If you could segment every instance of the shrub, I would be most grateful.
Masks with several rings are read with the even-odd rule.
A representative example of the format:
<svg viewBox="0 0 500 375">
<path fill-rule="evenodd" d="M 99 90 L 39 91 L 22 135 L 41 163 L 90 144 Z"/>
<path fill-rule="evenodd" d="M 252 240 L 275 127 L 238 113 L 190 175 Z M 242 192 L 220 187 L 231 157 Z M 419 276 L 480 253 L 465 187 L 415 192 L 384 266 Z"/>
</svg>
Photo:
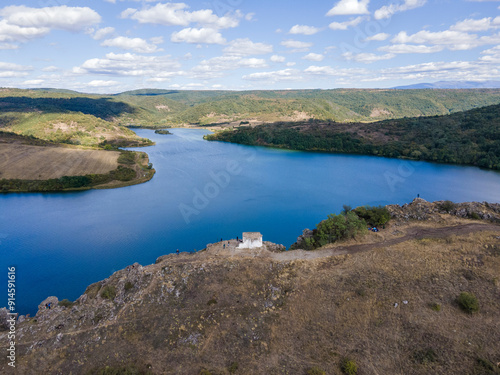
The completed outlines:
<svg viewBox="0 0 500 375">
<path fill-rule="evenodd" d="M 121 181 L 129 181 L 135 178 L 136 174 L 134 170 L 130 168 L 119 165 L 118 168 L 110 172 L 110 176 L 111 175 L 113 179 Z"/>
<path fill-rule="evenodd" d="M 215 304 L 217 304 L 217 300 L 215 298 L 213 298 L 211 299 L 207 302 L 208 307 L 209 306 Z"/>
<path fill-rule="evenodd" d="M 72 307 L 74 304 L 74 302 L 72 302 L 67 299 L 64 299 L 58 302 L 59 307 L 60 306 L 68 308 Z"/>
<path fill-rule="evenodd" d="M 492 374 L 490 375 L 496 374 L 500 374 L 500 369 L 499 371 L 498 366 L 496 366 L 490 361 L 486 359 L 481 358 L 477 358 L 476 363 L 476 367 L 477 371 L 474 373 L 479 373 L 482 375 L 487 375 Z"/>
<path fill-rule="evenodd" d="M 413 360 L 418 363 L 423 364 L 431 363 L 437 361 L 437 355 L 433 349 L 429 348 L 425 350 L 416 351 L 413 355 Z"/>
<path fill-rule="evenodd" d="M 326 372 L 318 367 L 312 367 L 305 373 L 308 375 L 326 375 Z"/>
<path fill-rule="evenodd" d="M 102 298 L 113 300 L 115 298 L 116 294 L 116 289 L 115 287 L 110 285 L 106 285 L 103 289 L 100 295 L 101 295 Z"/>
<path fill-rule="evenodd" d="M 313 231 L 313 237 L 317 248 L 333 242 L 344 239 L 353 238 L 359 233 L 366 231 L 366 225 L 365 221 L 361 219 L 353 212 L 349 212 L 344 215 L 329 215 L 327 219 L 318 224 L 316 230 Z"/>
<path fill-rule="evenodd" d="M 463 292 L 458 296 L 457 301 L 461 309 L 470 314 L 474 313 L 479 311 L 479 304 L 478 300 L 474 294 L 466 292 Z"/>
<path fill-rule="evenodd" d="M 228 368 L 229 373 L 231 373 L 232 374 L 236 372 L 238 368 L 239 367 L 237 362 L 232 362 Z"/>
<path fill-rule="evenodd" d="M 127 291 L 133 288 L 134 286 L 134 284 L 132 282 L 128 281 L 127 281 L 124 286 L 124 289 Z"/>
<path fill-rule="evenodd" d="M 432 303 L 430 306 L 431 309 L 437 312 L 438 312 L 442 309 L 441 308 L 440 304 L 436 303 Z"/>
<path fill-rule="evenodd" d="M 346 357 L 341 362 L 341 369 L 344 374 L 349 375 L 356 375 L 358 371 L 358 367 L 355 361 Z"/>
<path fill-rule="evenodd" d="M 440 209 L 448 213 L 455 209 L 456 208 L 456 204 L 454 202 L 447 200 L 443 202 L 439 205 L 439 207 Z"/>
<path fill-rule="evenodd" d="M 374 207 L 376 206 L 360 206 L 362 207 L 357 207 L 354 211 L 359 217 L 363 219 L 369 224 L 373 226 L 381 226 L 387 223 L 390 219 L 390 214 L 386 207 L 380 206 Z"/>
<path fill-rule="evenodd" d="M 135 153 L 130 151 L 122 151 L 117 161 L 121 164 L 134 164 L 135 162 Z"/>
</svg>

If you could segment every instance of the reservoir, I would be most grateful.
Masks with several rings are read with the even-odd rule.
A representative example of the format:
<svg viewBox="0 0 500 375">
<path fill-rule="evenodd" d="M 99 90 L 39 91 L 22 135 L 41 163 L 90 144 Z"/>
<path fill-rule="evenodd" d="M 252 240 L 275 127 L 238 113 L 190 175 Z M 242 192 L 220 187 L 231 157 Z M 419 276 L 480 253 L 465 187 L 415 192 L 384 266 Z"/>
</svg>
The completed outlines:
<svg viewBox="0 0 500 375">
<path fill-rule="evenodd" d="M 150 130 L 136 129 L 138 135 L 152 139 L 157 145 L 140 150 L 148 153 L 156 171 L 154 178 L 147 183 L 118 189 L 63 193 L 25 193 L 0 195 L 0 270 L 6 283 L 8 266 L 16 266 L 16 312 L 35 314 L 40 301 L 51 295 L 74 300 L 80 296 L 88 285 L 108 277 L 114 272 L 136 262 L 144 265 L 153 263 L 157 257 L 169 253 L 200 250 L 210 243 L 239 236 L 246 231 L 261 231 L 264 240 L 290 246 L 305 228 L 312 228 L 331 213 L 339 213 L 343 206 L 402 204 L 409 202 L 418 195 L 429 201 L 450 199 L 455 202 L 476 201 L 500 202 L 500 173 L 477 168 L 365 156 L 299 152 L 204 141 L 205 130 L 172 129 L 173 135 L 159 135 Z M 6 291 L 1 295 L 0 306 L 7 306 Z"/>
</svg>

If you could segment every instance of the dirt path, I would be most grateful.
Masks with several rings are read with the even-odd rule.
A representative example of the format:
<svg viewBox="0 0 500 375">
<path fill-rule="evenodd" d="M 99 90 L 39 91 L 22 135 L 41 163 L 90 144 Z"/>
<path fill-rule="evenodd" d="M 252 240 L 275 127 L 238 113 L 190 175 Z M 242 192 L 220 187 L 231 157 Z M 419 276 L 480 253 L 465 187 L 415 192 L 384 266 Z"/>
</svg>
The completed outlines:
<svg viewBox="0 0 500 375">
<path fill-rule="evenodd" d="M 500 226 L 492 224 L 471 223 L 453 226 L 437 228 L 422 228 L 416 227 L 410 228 L 404 236 L 378 242 L 363 244 L 344 246 L 339 246 L 313 251 L 296 250 L 279 253 L 271 253 L 267 255 L 272 258 L 278 260 L 312 259 L 345 254 L 351 254 L 394 245 L 407 241 L 416 239 L 433 238 L 443 238 L 455 235 L 463 235 L 480 231 L 496 231 L 500 232 Z"/>
</svg>

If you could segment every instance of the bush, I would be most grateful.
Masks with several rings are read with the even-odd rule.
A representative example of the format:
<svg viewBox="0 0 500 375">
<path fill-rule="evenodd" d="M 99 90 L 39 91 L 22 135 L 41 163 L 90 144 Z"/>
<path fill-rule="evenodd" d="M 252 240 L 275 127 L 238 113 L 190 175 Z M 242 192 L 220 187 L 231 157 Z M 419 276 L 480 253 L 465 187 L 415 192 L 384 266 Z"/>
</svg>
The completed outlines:
<svg viewBox="0 0 500 375">
<path fill-rule="evenodd" d="M 312 367 L 305 373 L 308 375 L 326 375 L 326 372 L 318 367 Z"/>
<path fill-rule="evenodd" d="M 134 284 L 132 282 L 128 281 L 127 281 L 124 286 L 125 291 L 127 291 L 133 288 L 134 286 Z"/>
<path fill-rule="evenodd" d="M 486 359 L 481 358 L 477 358 L 476 363 L 476 370 L 475 374 L 488 375 L 500 374 L 500 369 L 499 371 L 498 366 L 496 366 L 490 361 Z"/>
<path fill-rule="evenodd" d="M 439 312 L 441 309 L 441 305 L 437 303 L 432 303 L 430 306 L 431 309 L 437 312 Z"/>
<path fill-rule="evenodd" d="M 363 206 L 355 209 L 354 211 L 359 217 L 363 219 L 372 226 L 381 226 L 387 223 L 390 219 L 390 214 L 386 207 L 380 206 L 376 207 L 372 206 Z"/>
<path fill-rule="evenodd" d="M 103 289 L 100 295 L 101 295 L 102 298 L 113 300 L 115 298 L 116 294 L 116 289 L 115 287 L 110 285 L 106 285 Z"/>
<path fill-rule="evenodd" d="M 360 233 L 366 231 L 366 225 L 365 221 L 361 219 L 353 212 L 349 212 L 344 215 L 329 215 L 327 219 L 319 223 L 313 233 L 313 237 L 317 248 L 333 242 L 344 239 L 353 238 Z"/>
<path fill-rule="evenodd" d="M 440 209 L 448 213 L 455 209 L 456 208 L 456 204 L 454 202 L 447 200 L 443 202 L 439 205 L 439 207 Z"/>
<path fill-rule="evenodd" d="M 72 302 L 67 299 L 64 299 L 58 302 L 59 307 L 60 306 L 68 308 L 72 307 L 74 304 L 74 302 Z"/>
<path fill-rule="evenodd" d="M 135 163 L 135 152 L 129 151 L 122 151 L 117 161 L 121 164 L 128 164 L 130 165 Z"/>
<path fill-rule="evenodd" d="M 472 314 L 479 311 L 479 304 L 478 300 L 474 294 L 466 292 L 463 292 L 458 296 L 457 301 L 461 309 L 470 314 Z"/>
<path fill-rule="evenodd" d="M 123 181 L 129 181 L 135 178 L 136 174 L 134 170 L 130 168 L 124 167 L 120 165 L 118 168 L 113 171 L 110 172 L 111 177 L 116 180 Z"/>
<path fill-rule="evenodd" d="M 358 367 L 355 361 L 351 359 L 347 358 L 344 358 L 341 363 L 341 369 L 344 374 L 349 375 L 356 375 L 358 371 Z"/>
<path fill-rule="evenodd" d="M 427 348 L 429 349 L 418 351 L 416 351 L 413 355 L 413 359 L 416 363 L 425 364 L 435 362 L 437 361 L 437 355 L 433 349 L 431 348 Z"/>
<path fill-rule="evenodd" d="M 232 362 L 228 368 L 229 373 L 232 374 L 236 372 L 238 368 L 239 367 L 237 362 Z"/>
</svg>

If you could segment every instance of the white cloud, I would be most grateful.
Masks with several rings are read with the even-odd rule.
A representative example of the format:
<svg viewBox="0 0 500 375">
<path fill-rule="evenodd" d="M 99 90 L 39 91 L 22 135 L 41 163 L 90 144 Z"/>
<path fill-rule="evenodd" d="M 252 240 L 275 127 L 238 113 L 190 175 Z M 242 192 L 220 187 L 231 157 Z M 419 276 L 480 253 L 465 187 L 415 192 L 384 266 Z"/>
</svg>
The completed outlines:
<svg viewBox="0 0 500 375">
<path fill-rule="evenodd" d="M 47 72 L 53 72 L 58 71 L 61 69 L 56 66 L 47 66 L 42 69 L 42 71 Z"/>
<path fill-rule="evenodd" d="M 125 50 L 130 50 L 139 53 L 152 53 L 156 52 L 161 51 L 155 44 L 149 44 L 146 40 L 139 38 L 131 38 L 121 36 L 111 39 L 104 40 L 101 44 L 101 46 L 110 47 L 116 47 Z"/>
<path fill-rule="evenodd" d="M 214 14 L 212 10 L 207 9 L 190 12 L 186 10 L 189 6 L 183 3 L 159 3 L 154 6 L 144 8 L 141 10 L 129 8 L 121 13 L 121 17 L 133 19 L 141 23 L 148 23 L 159 24 L 169 26 L 187 26 L 193 22 L 207 28 L 218 29 L 232 28 L 238 26 L 241 13 L 236 12 L 234 15 L 229 15 L 220 17 Z"/>
<path fill-rule="evenodd" d="M 157 76 L 164 73 L 172 73 L 176 75 L 181 75 L 185 73 L 180 70 L 180 64 L 169 56 L 146 56 L 129 53 L 121 54 L 109 53 L 103 58 L 95 58 L 85 61 L 81 66 L 73 68 L 73 73 L 78 74 L 99 74 L 119 76 Z"/>
<path fill-rule="evenodd" d="M 390 35 L 386 33 L 380 33 L 376 34 L 366 38 L 367 41 L 384 41 L 390 37 Z"/>
<path fill-rule="evenodd" d="M 313 43 L 304 42 L 293 40 L 286 40 L 282 42 L 281 41 L 281 45 L 285 46 L 285 47 L 293 49 L 293 52 L 297 52 L 306 51 L 312 46 L 313 46 Z"/>
<path fill-rule="evenodd" d="M 379 9 L 375 11 L 374 15 L 375 19 L 383 19 L 392 17 L 393 14 L 417 8 L 422 6 L 426 4 L 427 0 L 404 0 L 403 4 L 392 4 L 384 6 Z"/>
<path fill-rule="evenodd" d="M 256 43 L 247 38 L 237 39 L 230 42 L 228 47 L 224 48 L 224 52 L 227 54 L 242 55 L 254 55 L 272 53 L 273 51 L 273 46 L 269 44 L 261 43 Z"/>
<path fill-rule="evenodd" d="M 478 31 L 484 31 L 488 30 L 492 28 L 496 28 L 500 27 L 500 15 L 493 20 L 491 17 L 479 19 L 467 19 L 463 21 L 459 22 L 454 25 L 450 27 L 450 30 L 463 32 Z"/>
<path fill-rule="evenodd" d="M 296 65 L 296 63 L 294 62 L 288 62 L 287 61 L 286 66 L 291 67 Z"/>
<path fill-rule="evenodd" d="M 466 50 L 478 46 L 480 43 L 476 34 L 470 34 L 458 31 L 447 30 L 439 32 L 434 32 L 423 30 L 411 35 L 409 35 L 403 31 L 396 35 L 392 40 L 393 43 L 400 44 L 406 44 L 410 43 L 417 44 L 429 44 L 445 46 L 452 50 Z"/>
<path fill-rule="evenodd" d="M 33 70 L 33 67 L 29 66 L 25 66 L 12 63 L 0 62 L 0 71 L 29 71 Z"/>
<path fill-rule="evenodd" d="M 391 59 L 397 56 L 393 53 L 388 53 L 384 55 L 377 55 L 373 53 L 361 53 L 355 54 L 351 52 L 347 52 L 341 55 L 347 60 L 359 62 L 368 64 L 371 63 L 378 61 Z"/>
<path fill-rule="evenodd" d="M 172 33 L 171 38 L 172 42 L 180 43 L 182 42 L 194 44 L 225 44 L 226 40 L 217 30 L 209 28 L 203 28 L 199 29 L 195 28 L 185 28 L 178 32 Z"/>
<path fill-rule="evenodd" d="M 42 84 L 44 82 L 46 82 L 42 79 L 34 79 L 32 80 L 27 80 L 23 82 L 22 81 L 22 85 L 25 85 L 34 86 Z"/>
<path fill-rule="evenodd" d="M 74 32 L 83 30 L 85 27 L 96 24 L 101 23 L 101 16 L 93 10 L 87 7 L 69 7 L 65 5 L 61 6 L 40 8 L 32 8 L 21 5 L 22 6 L 10 6 L 0 9 L 0 14 L 8 24 L 26 28 L 39 28 L 60 29 Z"/>
<path fill-rule="evenodd" d="M 267 67 L 266 61 L 264 59 L 252 58 L 242 58 L 241 56 L 231 55 L 225 55 L 201 61 L 201 63 L 194 67 L 192 70 L 194 74 L 195 78 L 203 78 L 207 79 L 216 78 L 222 76 L 221 72 L 239 69 L 240 68 L 263 68 Z"/>
<path fill-rule="evenodd" d="M 93 38 L 93 39 L 98 40 L 100 40 L 104 38 L 108 35 L 114 32 L 116 30 L 112 27 L 107 27 L 99 29 L 94 33 Z"/>
<path fill-rule="evenodd" d="M 384 69 L 380 71 L 375 75 L 363 79 L 362 81 L 367 82 L 391 80 L 405 80 L 418 81 L 431 80 L 435 81 L 446 80 L 456 80 L 460 81 L 497 79 L 500 78 L 500 71 L 497 64 L 489 64 L 482 61 L 455 61 L 451 62 L 434 62 Z"/>
<path fill-rule="evenodd" d="M 324 55 L 315 53 L 310 53 L 303 57 L 303 59 L 304 59 L 312 61 L 322 61 L 324 59 Z"/>
<path fill-rule="evenodd" d="M 327 16 L 344 15 L 369 14 L 369 12 L 367 8 L 368 4 L 369 4 L 370 0 L 341 0 L 326 14 Z"/>
<path fill-rule="evenodd" d="M 322 76 L 328 76 L 349 77 L 353 77 L 353 79 L 359 78 L 359 76 L 367 74 L 367 70 L 360 68 L 334 68 L 330 66 L 316 66 L 312 65 L 305 69 L 304 72 L 308 74 Z"/>
<path fill-rule="evenodd" d="M 299 25 L 295 25 L 290 29 L 289 33 L 292 34 L 312 35 L 313 35 L 319 32 L 321 30 L 318 28 L 313 26 Z"/>
<path fill-rule="evenodd" d="M 330 23 L 329 28 L 333 30 L 346 30 L 350 27 L 356 26 L 360 23 L 366 18 L 360 16 L 355 18 L 348 21 L 342 22 L 334 22 Z"/>
<path fill-rule="evenodd" d="M 19 47 L 20 46 L 15 44 L 9 43 L 0 43 L 0 50 L 9 50 L 18 49 Z"/>
<path fill-rule="evenodd" d="M 283 70 L 267 72 L 262 72 L 254 73 L 247 75 L 241 77 L 246 80 L 257 81 L 277 82 L 280 81 L 297 81 L 302 79 L 298 70 L 294 69 L 285 69 Z"/>
<path fill-rule="evenodd" d="M 163 36 L 159 36 L 157 37 L 152 37 L 149 39 L 151 43 L 156 44 L 160 44 L 164 43 L 164 39 Z"/>
<path fill-rule="evenodd" d="M 404 44 L 395 44 L 393 45 L 380 47 L 378 50 L 390 53 L 398 54 L 413 53 L 434 53 L 442 51 L 445 47 L 440 46 L 412 45 Z"/>
<path fill-rule="evenodd" d="M 121 83 L 116 81 L 110 80 L 93 80 L 88 83 L 88 86 L 93 87 L 109 87 L 117 85 Z"/>
<path fill-rule="evenodd" d="M 9 24 L 6 20 L 0 20 L 0 42 L 26 42 L 32 39 L 38 38 L 42 37 L 46 35 L 50 32 L 50 28 L 46 27 L 23 27 L 16 25 Z"/>
<path fill-rule="evenodd" d="M 273 62 L 278 62 L 280 63 L 285 62 L 286 58 L 283 56 L 278 55 L 275 55 L 271 56 L 270 60 Z"/>
<path fill-rule="evenodd" d="M 27 42 L 33 39 L 40 38 L 50 33 L 51 29 L 59 29 L 74 32 L 81 31 L 90 26 L 99 23 L 101 19 L 100 15 L 93 10 L 87 7 L 69 7 L 65 6 L 38 8 L 32 8 L 24 6 L 10 6 L 0 9 L 0 18 L 0 49 L 18 49 L 17 45 L 7 42 Z"/>
</svg>

